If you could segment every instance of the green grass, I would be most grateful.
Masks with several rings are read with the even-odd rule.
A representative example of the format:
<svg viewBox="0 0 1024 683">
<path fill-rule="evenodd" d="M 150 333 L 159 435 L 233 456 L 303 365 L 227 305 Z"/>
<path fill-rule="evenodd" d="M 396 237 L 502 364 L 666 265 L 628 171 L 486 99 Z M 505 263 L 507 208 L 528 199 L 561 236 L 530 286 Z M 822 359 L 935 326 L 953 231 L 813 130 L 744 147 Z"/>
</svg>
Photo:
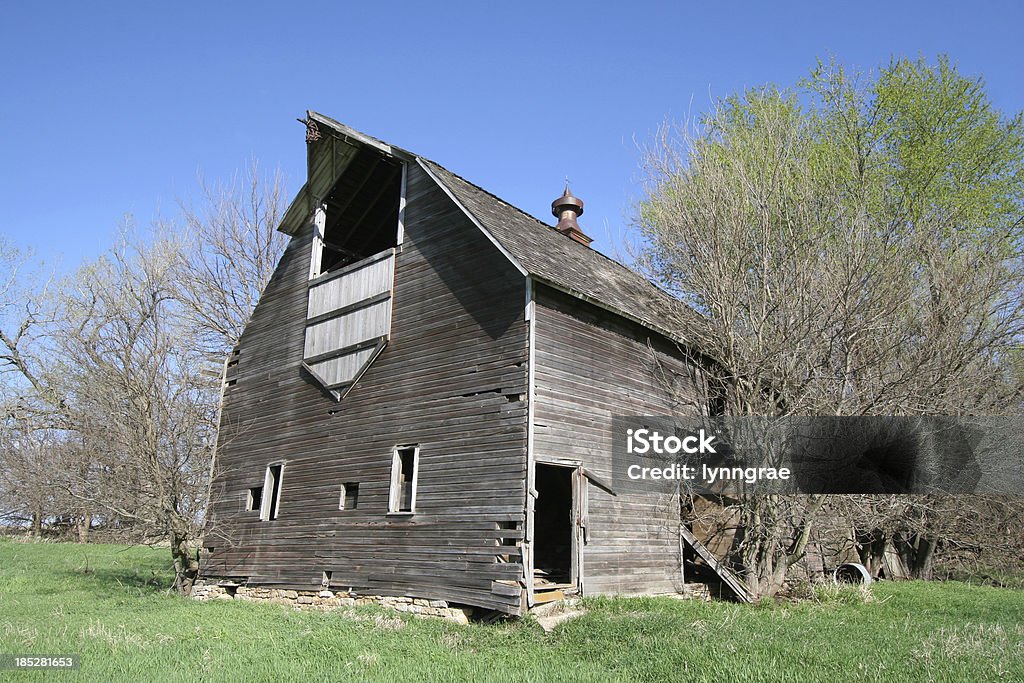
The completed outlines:
<svg viewBox="0 0 1024 683">
<path fill-rule="evenodd" d="M 1024 574 L 1017 568 L 1008 569 L 993 567 L 979 567 L 969 572 L 962 570 L 948 573 L 947 578 L 960 580 L 977 585 L 982 585 L 1007 588 L 1024 589 Z"/>
<path fill-rule="evenodd" d="M 955 681 L 1024 680 L 1024 592 L 960 583 L 876 584 L 868 600 L 848 592 L 819 592 L 807 603 L 751 606 L 648 598 L 586 600 L 587 613 L 546 635 L 531 620 L 493 625 L 460 626 L 433 619 L 419 619 L 377 608 L 359 608 L 340 613 L 296 611 L 278 606 L 231 601 L 195 602 L 167 594 L 166 550 L 94 545 L 18 543 L 0 540 L 0 653 L 80 654 L 83 668 L 76 672 L 1 672 L 0 679 L 35 680 L 42 678 L 107 681 L 650 681 Z"/>
</svg>

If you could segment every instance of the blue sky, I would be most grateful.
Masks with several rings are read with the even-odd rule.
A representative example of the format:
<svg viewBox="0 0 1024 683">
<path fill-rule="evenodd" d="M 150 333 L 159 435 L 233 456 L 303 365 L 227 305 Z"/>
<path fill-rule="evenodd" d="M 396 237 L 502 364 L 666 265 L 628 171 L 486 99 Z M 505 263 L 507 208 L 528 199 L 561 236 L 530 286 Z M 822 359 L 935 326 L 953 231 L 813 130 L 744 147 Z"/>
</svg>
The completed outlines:
<svg viewBox="0 0 1024 683">
<path fill-rule="evenodd" d="M 208 180 L 224 179 L 254 156 L 266 168 L 281 167 L 292 194 L 302 184 L 305 170 L 304 130 L 295 120 L 310 108 L 438 162 L 545 221 L 566 175 L 587 207 L 581 223 L 601 250 L 613 251 L 628 223 L 631 202 L 640 195 L 637 142 L 648 140 L 660 122 L 703 112 L 715 97 L 768 82 L 792 84 L 807 73 L 817 58 L 833 54 L 848 65 L 872 68 L 896 56 L 949 54 L 965 74 L 984 75 L 992 101 L 1006 114 L 1024 109 L 1024 52 L 1018 31 L 1024 24 L 1024 6 L 1014 2 L 946 3 L 682 3 L 276 3 L 33 3 L 6 3 L 0 11 L 0 234 L 66 269 L 107 249 L 125 213 L 143 224 L 177 215 L 177 200 L 195 196 L 200 171 Z"/>
</svg>

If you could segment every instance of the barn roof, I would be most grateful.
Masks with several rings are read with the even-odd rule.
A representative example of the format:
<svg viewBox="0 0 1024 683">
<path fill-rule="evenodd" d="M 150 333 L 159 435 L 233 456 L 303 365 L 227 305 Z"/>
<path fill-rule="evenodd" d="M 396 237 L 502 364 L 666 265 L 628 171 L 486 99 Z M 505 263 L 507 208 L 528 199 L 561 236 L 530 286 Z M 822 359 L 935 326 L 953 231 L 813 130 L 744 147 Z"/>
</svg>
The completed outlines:
<svg viewBox="0 0 1024 683">
<path fill-rule="evenodd" d="M 676 324 L 699 321 L 699 317 L 687 306 L 636 272 L 612 259 L 559 233 L 550 226 L 431 161 L 422 160 L 423 164 L 437 180 L 451 192 L 457 200 L 532 277 L 579 298 L 612 310 L 671 338 L 680 337 L 668 329 Z"/>
<path fill-rule="evenodd" d="M 683 343 L 693 343 L 681 329 L 702 324 L 704 319 L 683 303 L 628 267 L 559 233 L 552 227 L 434 162 L 362 133 L 320 114 L 308 112 L 308 119 L 329 126 L 346 137 L 373 147 L 387 154 L 402 157 L 418 163 L 521 271 L 541 282 L 581 299 L 617 313 L 667 337 Z"/>
</svg>

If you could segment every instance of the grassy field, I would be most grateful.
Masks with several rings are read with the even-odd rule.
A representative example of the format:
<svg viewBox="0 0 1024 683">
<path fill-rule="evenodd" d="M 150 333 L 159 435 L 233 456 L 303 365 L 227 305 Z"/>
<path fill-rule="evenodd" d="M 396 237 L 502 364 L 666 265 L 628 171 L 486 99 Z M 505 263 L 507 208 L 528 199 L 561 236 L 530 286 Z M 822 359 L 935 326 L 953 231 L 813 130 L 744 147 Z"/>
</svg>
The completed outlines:
<svg viewBox="0 0 1024 683">
<path fill-rule="evenodd" d="M 505 624 L 459 626 L 434 619 L 417 619 L 373 607 L 332 613 L 300 612 L 278 606 L 226 601 L 198 603 L 167 594 L 166 551 L 115 546 L 0 542 L 0 653 L 80 654 L 83 666 L 76 672 L 1 672 L 0 679 L 26 680 L 175 681 L 676 681 L 1024 681 L 1024 592 L 959 583 L 875 585 L 870 602 L 859 601 L 844 593 L 798 604 L 747 606 L 662 599 L 597 599 L 585 601 L 587 613 L 546 635 L 531 619 Z"/>
</svg>

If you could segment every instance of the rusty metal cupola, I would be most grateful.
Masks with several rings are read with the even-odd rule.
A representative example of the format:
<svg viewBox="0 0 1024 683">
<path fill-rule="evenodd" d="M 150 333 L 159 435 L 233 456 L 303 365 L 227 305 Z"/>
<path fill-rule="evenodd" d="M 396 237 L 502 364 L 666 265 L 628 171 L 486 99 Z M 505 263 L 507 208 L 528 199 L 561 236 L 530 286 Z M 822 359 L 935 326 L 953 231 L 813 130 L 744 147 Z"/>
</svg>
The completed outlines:
<svg viewBox="0 0 1024 683">
<path fill-rule="evenodd" d="M 572 195 L 567 181 L 563 195 L 552 202 L 552 214 L 559 219 L 554 229 L 586 247 L 593 241 L 581 229 L 577 221 L 577 217 L 582 215 L 584 204 L 582 200 Z"/>
</svg>

